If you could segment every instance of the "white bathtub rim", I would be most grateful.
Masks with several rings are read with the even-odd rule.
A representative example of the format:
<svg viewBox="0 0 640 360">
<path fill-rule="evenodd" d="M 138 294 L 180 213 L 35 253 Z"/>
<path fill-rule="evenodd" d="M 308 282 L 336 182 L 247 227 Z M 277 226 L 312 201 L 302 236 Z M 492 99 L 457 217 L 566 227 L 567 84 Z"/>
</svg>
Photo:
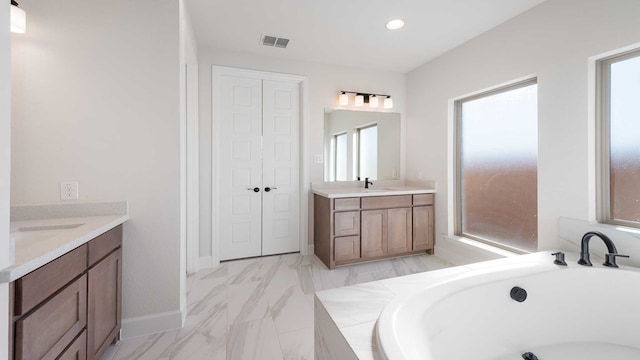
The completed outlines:
<svg viewBox="0 0 640 360">
<path fill-rule="evenodd" d="M 477 268 L 468 272 L 457 275 L 449 279 L 438 282 L 426 287 L 398 295 L 383 309 L 376 323 L 376 340 L 382 359 L 409 359 L 403 349 L 398 346 L 400 342 L 396 335 L 401 333 L 395 329 L 396 318 L 408 301 L 421 293 L 428 293 L 428 296 L 424 296 L 424 309 L 431 308 L 453 294 L 476 287 L 512 278 L 516 279 L 527 275 L 576 269 L 585 270 L 627 271 L 640 272 L 639 268 L 623 266 L 618 269 L 606 267 L 595 263 L 593 267 L 580 267 L 574 263 L 569 263 L 569 266 L 556 266 L 550 258 L 551 250 L 522 256 L 521 261 L 510 261 L 506 264 L 502 263 Z M 492 274 L 491 280 L 478 283 L 475 278 Z M 430 360 L 435 358 L 431 355 L 424 360 Z"/>
</svg>

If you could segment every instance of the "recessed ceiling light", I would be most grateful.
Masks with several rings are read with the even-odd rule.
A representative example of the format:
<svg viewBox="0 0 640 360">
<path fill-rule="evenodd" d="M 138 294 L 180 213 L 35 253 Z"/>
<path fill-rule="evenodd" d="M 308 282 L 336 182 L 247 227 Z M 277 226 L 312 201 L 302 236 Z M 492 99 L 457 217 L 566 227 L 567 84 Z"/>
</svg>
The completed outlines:
<svg viewBox="0 0 640 360">
<path fill-rule="evenodd" d="M 394 30 L 401 29 L 405 24 L 405 22 L 401 19 L 395 19 L 388 21 L 386 24 L 386 28 L 390 30 Z"/>
</svg>

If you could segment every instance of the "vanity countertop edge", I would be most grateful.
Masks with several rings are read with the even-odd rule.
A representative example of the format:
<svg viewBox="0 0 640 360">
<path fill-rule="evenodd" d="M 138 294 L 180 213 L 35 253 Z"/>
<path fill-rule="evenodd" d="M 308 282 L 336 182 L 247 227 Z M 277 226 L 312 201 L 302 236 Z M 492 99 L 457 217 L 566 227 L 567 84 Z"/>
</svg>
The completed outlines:
<svg viewBox="0 0 640 360">
<path fill-rule="evenodd" d="M 6 283 L 14 281 L 50 262 L 87 243 L 91 240 L 124 223 L 129 219 L 129 214 L 116 214 L 118 215 L 86 216 L 52 219 L 45 219 L 18 221 L 11 221 L 11 230 L 27 227 L 60 226 L 78 224 L 83 225 L 69 229 L 53 237 L 40 241 L 36 244 L 21 246 L 16 244 L 14 264 L 10 266 L 0 270 L 0 283 Z"/>
<path fill-rule="evenodd" d="M 436 190 L 432 189 L 412 186 L 392 186 L 384 188 L 372 188 L 367 190 L 362 188 L 318 188 L 312 189 L 313 193 L 320 196 L 328 198 L 338 198 L 361 197 L 383 196 L 402 195 L 425 194 L 436 193 Z"/>
</svg>

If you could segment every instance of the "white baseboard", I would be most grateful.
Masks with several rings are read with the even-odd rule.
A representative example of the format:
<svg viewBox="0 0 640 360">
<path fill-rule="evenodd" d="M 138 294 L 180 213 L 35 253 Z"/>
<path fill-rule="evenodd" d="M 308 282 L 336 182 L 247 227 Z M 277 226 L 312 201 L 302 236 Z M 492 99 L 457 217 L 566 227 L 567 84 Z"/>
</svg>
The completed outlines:
<svg viewBox="0 0 640 360">
<path fill-rule="evenodd" d="M 186 316 L 186 310 L 181 311 L 177 310 L 168 312 L 161 313 L 139 317 L 126 319 L 122 319 L 122 328 L 121 333 L 123 339 L 144 335 L 182 328 L 183 323 Z"/>
<path fill-rule="evenodd" d="M 186 318 L 188 314 L 187 306 L 186 302 L 181 309 L 181 311 L 182 319 L 180 328 L 184 327 L 184 326 L 186 322 Z"/>
<path fill-rule="evenodd" d="M 203 256 L 199 258 L 199 270 L 211 268 L 213 267 L 213 260 L 212 256 Z"/>
</svg>

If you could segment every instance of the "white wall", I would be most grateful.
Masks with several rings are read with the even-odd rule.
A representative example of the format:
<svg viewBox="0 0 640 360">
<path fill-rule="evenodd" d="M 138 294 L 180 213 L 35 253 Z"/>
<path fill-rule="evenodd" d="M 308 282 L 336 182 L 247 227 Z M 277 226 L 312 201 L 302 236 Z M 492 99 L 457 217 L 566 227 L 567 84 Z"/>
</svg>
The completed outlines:
<svg viewBox="0 0 640 360">
<path fill-rule="evenodd" d="M 11 103 L 10 72 L 11 68 L 10 57 L 9 2 L 0 3 L 0 29 L 5 29 L 0 32 L 0 269 L 10 266 L 9 251 L 9 243 L 10 179 L 10 172 L 11 120 L 10 115 Z M 9 307 L 8 302 L 8 284 L 0 284 L 0 358 L 7 356 L 8 352 Z"/>
<path fill-rule="evenodd" d="M 448 186 L 449 112 L 448 100 L 532 74 L 538 77 L 539 138 L 538 183 L 539 249 L 549 249 L 559 246 L 558 220 L 561 216 L 589 220 L 594 219 L 593 138 L 593 120 L 589 117 L 592 100 L 588 95 L 589 85 L 589 58 L 608 51 L 640 42 L 640 3 L 636 0 L 549 0 L 506 23 L 423 65 L 407 74 L 407 176 L 414 179 L 420 171 L 437 181 L 438 190 L 436 206 L 436 235 L 448 234 L 447 216 L 449 211 L 447 192 L 451 190 Z M 448 243 L 438 236 L 439 247 Z"/>
<path fill-rule="evenodd" d="M 124 225 L 123 268 L 123 334 L 127 336 L 181 325 L 180 302 L 181 262 L 180 145 L 179 2 L 174 0 L 102 1 L 67 0 L 55 1 L 24 0 L 19 2 L 28 15 L 28 32 L 13 42 L 12 159 L 12 204 L 59 202 L 59 181 L 79 181 L 80 200 L 129 200 L 131 220 Z"/>
<path fill-rule="evenodd" d="M 200 196 L 201 200 L 200 215 L 200 257 L 211 257 L 211 221 L 212 217 L 211 194 L 211 171 L 212 119 L 211 115 L 212 65 L 224 66 L 256 70 L 307 76 L 309 81 L 308 105 L 309 127 L 308 131 L 309 143 L 300 145 L 309 147 L 308 159 L 310 166 L 308 177 L 310 182 L 323 182 L 323 164 L 313 163 L 313 154 L 323 154 L 323 128 L 325 107 L 354 108 L 338 106 L 338 95 L 340 90 L 347 90 L 386 94 L 390 94 L 394 100 L 394 107 L 391 111 L 401 113 L 404 118 L 405 78 L 404 74 L 334 66 L 308 62 L 289 61 L 258 56 L 218 51 L 207 48 L 199 48 L 200 89 Z M 312 234 L 313 216 L 309 212 L 309 233 Z M 308 240 L 312 242 L 312 235 Z M 313 207 L 310 201 L 309 208 Z"/>
</svg>

